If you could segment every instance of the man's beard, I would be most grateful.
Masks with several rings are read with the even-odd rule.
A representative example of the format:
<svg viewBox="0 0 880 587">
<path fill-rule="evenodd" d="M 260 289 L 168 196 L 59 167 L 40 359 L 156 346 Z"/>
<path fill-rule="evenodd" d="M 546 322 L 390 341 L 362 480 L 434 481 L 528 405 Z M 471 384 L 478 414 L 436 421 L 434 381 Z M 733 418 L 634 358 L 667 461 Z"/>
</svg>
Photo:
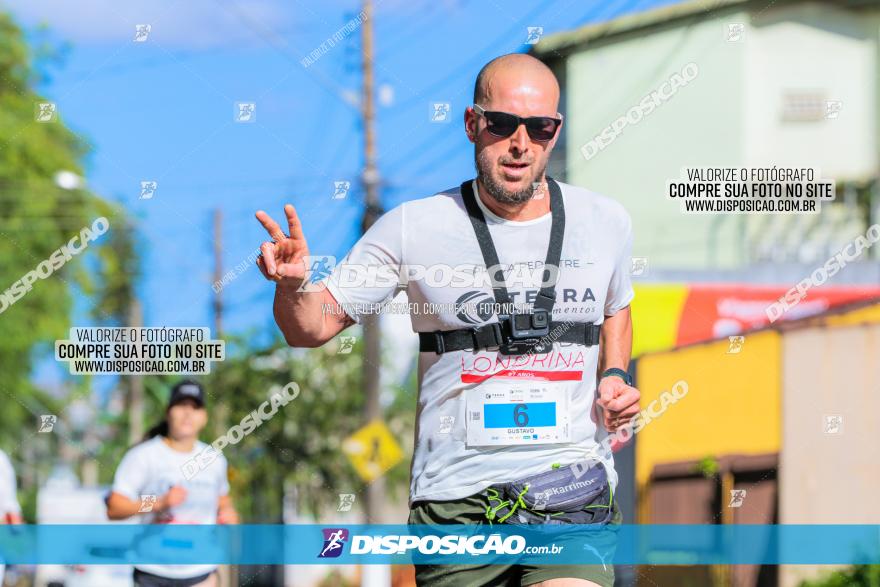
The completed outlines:
<svg viewBox="0 0 880 587">
<path fill-rule="evenodd" d="M 494 162 L 489 160 L 487 152 L 483 151 L 480 155 L 475 156 L 475 163 L 478 174 L 478 178 L 490 196 L 496 201 L 502 204 L 521 204 L 527 202 L 535 195 L 536 191 L 533 185 L 536 178 L 542 177 L 546 168 L 546 163 L 533 178 L 526 187 L 518 191 L 512 191 L 505 188 L 501 182 L 496 180 L 494 176 L 490 173 Z"/>
</svg>

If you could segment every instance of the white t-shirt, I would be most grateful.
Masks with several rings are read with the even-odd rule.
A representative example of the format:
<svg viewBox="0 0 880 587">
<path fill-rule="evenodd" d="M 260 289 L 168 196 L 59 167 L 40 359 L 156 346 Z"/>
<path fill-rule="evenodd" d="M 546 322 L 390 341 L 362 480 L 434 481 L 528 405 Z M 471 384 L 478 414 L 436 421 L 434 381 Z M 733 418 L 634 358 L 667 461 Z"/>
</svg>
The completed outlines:
<svg viewBox="0 0 880 587">
<path fill-rule="evenodd" d="M 208 445 L 198 440 L 192 451 L 185 453 L 173 449 L 164 442 L 162 436 L 157 436 L 131 448 L 125 455 L 116 470 L 112 490 L 134 501 L 142 503 L 142 496 L 156 496 L 157 500 L 175 485 L 179 485 L 187 490 L 185 502 L 163 513 L 137 513 L 140 523 L 205 524 L 216 524 L 220 497 L 228 494 L 227 461 L 222 454 L 188 481 L 183 474 L 183 465 Z M 218 565 L 148 565 L 140 564 L 135 566 L 145 572 L 171 578 L 188 578 L 207 573 L 215 569 Z"/>
<path fill-rule="evenodd" d="M 613 487 L 617 483 L 612 454 L 599 444 L 608 436 L 595 405 L 598 347 L 556 342 L 550 354 L 512 357 L 489 351 L 424 352 L 419 355 L 419 391 L 409 503 L 420 500 L 455 500 L 472 495 L 495 483 L 510 481 L 547 470 L 555 463 L 565 465 L 590 457 L 604 461 Z M 448 305 L 464 301 L 493 302 L 491 287 L 460 278 L 475 267 L 485 272 L 485 264 L 460 192 L 459 187 L 427 198 L 407 202 L 386 213 L 371 227 L 325 281 L 330 292 L 355 321 L 372 305 L 386 301 L 404 290 L 414 310 L 410 315 L 414 332 L 454 330 L 497 321 L 497 317 L 474 310 L 451 312 Z M 618 202 L 587 190 L 559 182 L 565 207 L 566 223 L 552 320 L 598 323 L 629 305 L 633 295 L 630 278 L 632 237 L 630 216 Z M 504 381 L 565 382 L 569 394 L 570 441 L 566 443 L 484 447 L 466 443 L 466 395 L 485 382 L 504 385 Z M 551 213 L 529 221 L 509 221 L 496 216 L 480 201 L 475 180 L 472 184 L 503 267 L 510 266 L 504 274 L 512 302 L 532 304 L 541 278 L 529 283 L 525 276 L 541 274 L 550 238 Z M 374 281 L 365 281 L 358 265 L 370 266 Z"/>
</svg>

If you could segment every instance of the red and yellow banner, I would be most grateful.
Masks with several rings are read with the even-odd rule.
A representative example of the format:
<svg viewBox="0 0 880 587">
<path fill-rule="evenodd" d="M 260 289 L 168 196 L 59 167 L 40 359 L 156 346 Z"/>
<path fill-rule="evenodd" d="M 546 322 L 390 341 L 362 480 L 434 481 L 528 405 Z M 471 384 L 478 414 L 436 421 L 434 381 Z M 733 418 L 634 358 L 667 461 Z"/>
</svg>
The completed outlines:
<svg viewBox="0 0 880 587">
<path fill-rule="evenodd" d="M 690 285 L 676 284 L 644 284 L 635 286 L 636 294 L 632 304 L 634 327 L 634 357 L 647 352 L 664 350 L 684 345 L 721 338 L 768 325 L 767 308 L 785 294 L 789 286 L 760 286 L 737 284 L 705 284 Z M 880 287 L 841 286 L 813 288 L 804 299 L 785 313 L 781 319 L 788 320 L 820 314 L 832 308 L 854 302 L 880 298 Z"/>
</svg>

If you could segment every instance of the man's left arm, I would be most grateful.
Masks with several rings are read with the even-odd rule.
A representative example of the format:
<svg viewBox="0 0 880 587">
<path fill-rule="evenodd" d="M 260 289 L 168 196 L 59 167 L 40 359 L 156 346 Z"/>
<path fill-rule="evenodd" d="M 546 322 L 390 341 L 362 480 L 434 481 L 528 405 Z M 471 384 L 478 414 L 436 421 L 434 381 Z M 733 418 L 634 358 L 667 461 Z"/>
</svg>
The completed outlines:
<svg viewBox="0 0 880 587">
<path fill-rule="evenodd" d="M 619 211 L 617 229 L 613 234 L 614 239 L 620 239 L 604 305 L 604 318 L 600 338 L 597 396 L 597 405 L 601 407 L 606 431 L 614 432 L 631 420 L 639 411 L 639 391 L 626 383 L 625 379 L 631 357 L 633 332 L 630 304 L 634 296 L 631 280 L 632 264 L 633 230 L 631 218 L 621 206 Z M 606 374 L 608 369 L 620 369 L 618 374 Z"/>
<path fill-rule="evenodd" d="M 617 368 L 627 371 L 631 357 L 632 342 L 633 338 L 631 313 L 630 306 L 626 306 L 614 315 L 605 317 L 600 334 L 599 374 L 610 368 Z"/>
<path fill-rule="evenodd" d="M 627 423 L 639 412 L 640 393 L 636 388 L 627 384 L 622 376 L 613 374 L 603 375 L 608 369 L 617 369 L 626 372 L 630 362 L 633 337 L 631 311 L 628 305 L 611 316 L 606 316 L 600 333 L 598 403 L 603 409 L 605 429 L 612 433 Z"/>
</svg>

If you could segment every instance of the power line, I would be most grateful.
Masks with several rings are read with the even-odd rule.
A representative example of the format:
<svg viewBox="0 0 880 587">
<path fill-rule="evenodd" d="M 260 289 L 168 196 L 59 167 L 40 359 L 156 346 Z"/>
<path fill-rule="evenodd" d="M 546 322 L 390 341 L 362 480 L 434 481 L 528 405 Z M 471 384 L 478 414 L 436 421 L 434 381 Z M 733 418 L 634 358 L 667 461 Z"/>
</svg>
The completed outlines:
<svg viewBox="0 0 880 587">
<path fill-rule="evenodd" d="M 419 144 L 402 152 L 400 157 L 386 164 L 388 168 L 396 168 L 404 163 L 410 166 L 421 158 L 429 156 L 430 160 L 411 175 L 418 178 L 432 167 L 436 167 L 436 161 L 447 161 L 447 158 L 455 154 L 460 147 L 456 133 L 446 133 L 440 141 L 453 139 L 455 141 L 449 147 L 438 156 L 436 154 L 439 140 L 432 134 L 427 137 Z M 618 6 L 626 1 L 622 0 L 618 5 L 603 13 L 609 15 L 615 13 L 619 14 L 631 12 L 639 4 L 638 0 L 630 4 L 629 9 Z M 591 12 L 579 19 L 581 23 L 591 20 L 595 16 L 591 7 Z M 469 67 L 460 67 L 456 72 L 443 79 L 448 80 L 454 78 L 463 70 Z M 534 11 L 525 17 L 521 18 L 519 22 L 525 22 L 526 18 L 531 19 L 538 11 Z M 508 31 L 496 43 L 510 35 Z M 434 83 L 435 87 L 444 81 Z M 415 157 L 410 157 L 411 153 L 416 153 Z M 456 96 L 460 95 L 465 90 L 461 90 Z M 518 25 L 515 25 L 511 30 L 515 30 Z M 578 24 L 575 28 L 583 25 Z M 405 104 L 401 109 L 406 108 Z"/>
<path fill-rule="evenodd" d="M 397 114 L 415 105 L 417 99 L 421 99 L 426 94 L 433 93 L 435 89 L 444 87 L 460 76 L 469 73 L 472 69 L 471 64 L 477 62 L 485 62 L 482 55 L 490 51 L 497 51 L 497 47 L 506 45 L 505 41 L 509 40 L 517 30 L 522 30 L 524 26 L 522 23 L 535 20 L 538 15 L 550 5 L 539 3 L 535 10 L 520 18 L 515 25 L 511 27 L 504 33 L 478 51 L 473 53 L 473 57 L 454 69 L 451 73 L 435 82 L 396 108 L 392 115 Z"/>
<path fill-rule="evenodd" d="M 423 40 L 423 36 L 433 28 L 435 18 L 438 12 L 442 12 L 442 2 L 438 2 L 428 4 L 426 9 L 422 10 L 417 22 L 407 21 L 407 27 L 409 34 L 405 34 L 401 35 L 395 39 L 391 39 L 391 42 L 382 48 L 382 52 L 386 54 L 394 54 L 402 45 L 407 44 L 413 40 Z M 424 29 L 416 29 L 420 26 L 427 21 L 429 26 Z"/>
<path fill-rule="evenodd" d="M 215 2 L 228 11 L 235 12 L 241 22 L 258 37 L 267 43 L 286 59 L 300 67 L 302 66 L 299 60 L 294 58 L 288 51 L 286 47 L 290 43 L 264 24 L 254 19 L 249 15 L 240 10 L 233 2 L 228 5 L 224 0 L 216 0 Z M 339 85 L 331 78 L 319 70 L 302 67 L 306 71 L 311 70 L 313 80 L 348 106 L 357 109 L 357 105 L 351 103 L 347 96 L 346 89 Z M 275 40 L 280 39 L 281 45 Z M 271 39 L 267 37 L 266 32 Z"/>
</svg>

